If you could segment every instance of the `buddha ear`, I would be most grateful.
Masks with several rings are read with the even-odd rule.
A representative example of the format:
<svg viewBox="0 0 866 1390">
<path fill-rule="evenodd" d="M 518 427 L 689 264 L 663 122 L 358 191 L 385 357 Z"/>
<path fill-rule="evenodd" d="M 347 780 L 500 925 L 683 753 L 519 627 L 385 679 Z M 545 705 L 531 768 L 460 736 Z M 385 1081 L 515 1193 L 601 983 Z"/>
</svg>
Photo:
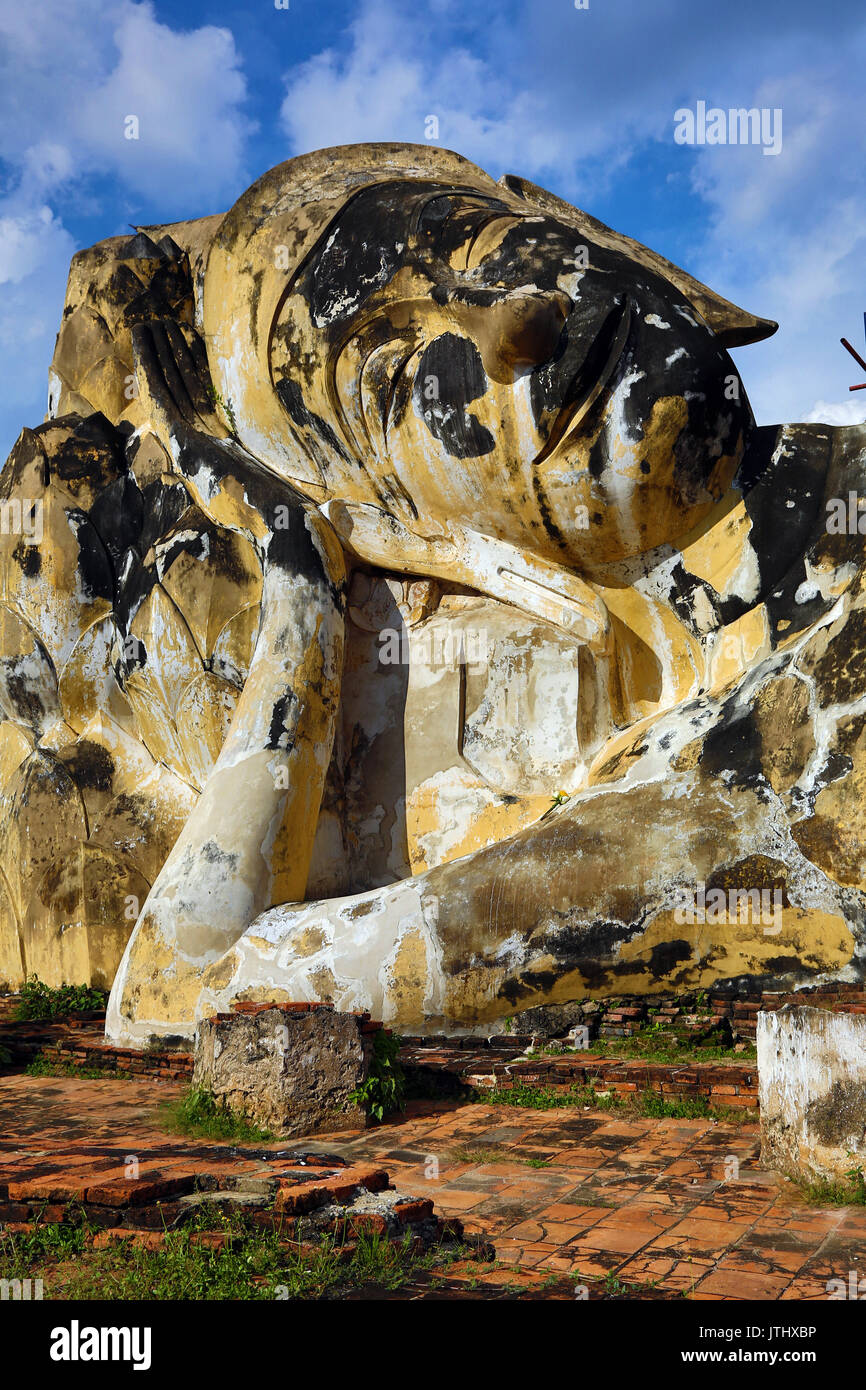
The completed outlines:
<svg viewBox="0 0 866 1390">
<path fill-rule="evenodd" d="M 621 252 L 673 284 L 694 307 L 726 348 L 733 348 L 764 340 L 777 331 L 778 324 L 774 321 L 755 316 L 725 299 L 664 257 L 635 240 L 617 232 L 581 210 L 527 180 L 515 175 L 504 175 L 500 184 L 527 202 L 574 226 L 590 240 L 604 247 Z"/>
</svg>

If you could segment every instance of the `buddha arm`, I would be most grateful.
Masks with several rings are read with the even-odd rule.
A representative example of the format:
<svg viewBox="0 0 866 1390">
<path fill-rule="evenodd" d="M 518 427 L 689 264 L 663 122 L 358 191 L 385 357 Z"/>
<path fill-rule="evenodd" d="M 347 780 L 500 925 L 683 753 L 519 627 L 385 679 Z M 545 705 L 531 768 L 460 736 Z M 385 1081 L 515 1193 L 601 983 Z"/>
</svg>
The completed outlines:
<svg viewBox="0 0 866 1390">
<path fill-rule="evenodd" d="M 154 1016 L 135 1036 L 174 1030 L 171 1020 L 197 999 L 202 968 L 225 952 L 258 914 L 273 903 L 303 898 L 338 709 L 343 647 L 343 553 L 326 522 L 235 448 L 164 415 L 156 404 L 153 411 L 176 464 L 208 514 L 219 523 L 247 534 L 258 546 L 263 568 L 261 618 L 252 664 L 224 746 L 196 806 L 149 893 L 117 973 L 109 1008 L 109 1031 L 124 1030 L 133 1018 Z"/>
</svg>

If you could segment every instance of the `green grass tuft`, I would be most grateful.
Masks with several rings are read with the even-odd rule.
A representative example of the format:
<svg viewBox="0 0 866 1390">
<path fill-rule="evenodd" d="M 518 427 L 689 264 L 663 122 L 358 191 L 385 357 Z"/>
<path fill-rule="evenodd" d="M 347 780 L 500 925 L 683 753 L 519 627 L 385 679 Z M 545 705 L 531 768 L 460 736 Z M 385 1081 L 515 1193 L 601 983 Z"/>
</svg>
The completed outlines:
<svg viewBox="0 0 866 1390">
<path fill-rule="evenodd" d="M 99 1080 L 132 1079 L 129 1073 L 117 1073 L 93 1068 L 79 1067 L 70 1062 L 65 1062 L 52 1058 L 51 1054 L 43 1051 L 27 1064 L 25 1071 L 28 1075 L 39 1077 L 64 1077 Z"/>
<path fill-rule="evenodd" d="M 615 1111 L 623 1118 L 675 1118 L 690 1119 L 705 1118 L 737 1125 L 754 1122 L 757 1113 L 750 1109 L 713 1105 L 706 1097 L 680 1097 L 670 1100 L 649 1089 L 627 1099 L 612 1092 L 599 1094 L 593 1086 L 541 1087 L 519 1083 L 510 1088 L 498 1088 L 488 1091 L 476 1091 L 473 1097 L 476 1103 L 502 1105 L 517 1108 L 540 1109 L 579 1108 Z"/>
<path fill-rule="evenodd" d="M 848 1150 L 848 1155 L 852 1160 L 852 1166 L 845 1174 L 847 1181 L 818 1180 L 811 1182 L 802 1182 L 798 1185 L 808 1201 L 815 1204 L 844 1206 L 851 1205 L 866 1205 L 866 1174 L 860 1164 L 854 1163 L 854 1155 Z"/>
<path fill-rule="evenodd" d="M 471 1252 L 460 1246 L 434 1246 L 425 1252 L 414 1251 L 411 1234 L 398 1244 L 373 1233 L 364 1233 L 349 1245 L 335 1237 L 324 1237 L 303 1247 L 281 1240 L 278 1233 L 262 1231 L 231 1233 L 223 1249 L 216 1250 L 194 1243 L 192 1229 L 166 1233 L 164 1245 L 155 1251 L 123 1244 L 94 1251 L 84 1226 L 44 1225 L 27 1234 L 0 1235 L 0 1257 L 6 1278 L 42 1277 L 45 1297 L 72 1300 L 227 1300 L 260 1301 L 339 1298 L 355 1288 L 397 1290 L 425 1271 L 444 1268 Z"/>
<path fill-rule="evenodd" d="M 167 1130 L 187 1136 L 256 1144 L 269 1144 L 277 1141 L 277 1137 L 269 1131 L 261 1129 L 242 1115 L 237 1114 L 207 1091 L 196 1087 L 189 1087 L 179 1098 L 162 1106 L 159 1112 L 159 1121 Z"/>
</svg>

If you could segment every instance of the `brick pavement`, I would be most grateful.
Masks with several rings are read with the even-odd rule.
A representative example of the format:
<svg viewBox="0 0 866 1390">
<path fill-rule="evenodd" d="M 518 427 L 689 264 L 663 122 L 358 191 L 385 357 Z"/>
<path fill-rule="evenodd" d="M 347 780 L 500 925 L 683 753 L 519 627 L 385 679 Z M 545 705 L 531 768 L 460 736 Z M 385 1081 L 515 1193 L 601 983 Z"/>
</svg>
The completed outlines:
<svg viewBox="0 0 866 1390">
<path fill-rule="evenodd" d="M 371 1129 L 290 1142 L 291 1152 L 303 1149 L 323 1164 L 339 1159 L 363 1172 L 386 1169 L 396 1189 L 433 1201 L 438 1215 L 461 1219 L 466 1231 L 492 1242 L 501 1268 L 482 1277 L 489 1284 L 516 1281 L 537 1294 L 543 1281 L 555 1275 L 594 1280 L 611 1274 L 625 1283 L 654 1286 L 654 1297 L 686 1295 L 696 1299 L 827 1300 L 827 1281 L 866 1273 L 866 1209 L 808 1205 L 788 1180 L 760 1169 L 758 1128 L 699 1120 L 621 1118 L 599 1110 L 527 1110 L 493 1105 L 414 1102 L 405 1115 Z M 128 1154 L 138 1155 L 141 1182 L 209 1172 L 225 1186 L 238 1176 L 282 1175 L 287 1186 L 298 1169 L 285 1148 L 264 1152 L 172 1136 L 159 1127 L 156 1105 L 181 1089 L 169 1083 L 38 1078 L 19 1074 L 0 1077 L 0 1181 L 10 1186 L 9 1198 L 26 1191 L 14 1183 L 36 1182 L 51 1203 L 118 1181 Z M 478 1273 L 456 1269 L 448 1280 L 474 1279 Z"/>
</svg>

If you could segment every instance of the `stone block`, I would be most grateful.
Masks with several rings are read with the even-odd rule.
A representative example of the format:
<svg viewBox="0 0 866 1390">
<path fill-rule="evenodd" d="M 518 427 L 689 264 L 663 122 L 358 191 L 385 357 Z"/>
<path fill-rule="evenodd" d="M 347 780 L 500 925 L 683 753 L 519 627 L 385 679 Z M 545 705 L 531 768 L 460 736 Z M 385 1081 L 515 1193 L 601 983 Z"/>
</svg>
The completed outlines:
<svg viewBox="0 0 866 1390">
<path fill-rule="evenodd" d="M 797 1180 L 841 1180 L 852 1168 L 866 1164 L 866 1016 L 836 1013 L 824 1009 L 786 1006 L 778 1011 L 758 1013 L 757 1040 L 762 1147 L 761 1161 Z"/>
<path fill-rule="evenodd" d="M 216 1099 L 263 1128 L 285 1137 L 361 1127 L 366 1123 L 366 1111 L 349 1101 L 350 1094 L 368 1077 L 373 1037 L 363 1029 L 369 1021 L 366 1015 L 341 1013 L 326 1005 L 304 1011 L 277 1005 L 202 1020 L 197 1027 L 193 1085 L 212 1092 Z"/>
<path fill-rule="evenodd" d="M 585 1021 L 586 1007 L 577 1002 L 563 1004 L 542 1005 L 522 1011 L 512 1018 L 512 1034 L 523 1034 L 534 1035 L 540 1038 L 555 1038 L 563 1036 L 573 1027 Z"/>
</svg>

